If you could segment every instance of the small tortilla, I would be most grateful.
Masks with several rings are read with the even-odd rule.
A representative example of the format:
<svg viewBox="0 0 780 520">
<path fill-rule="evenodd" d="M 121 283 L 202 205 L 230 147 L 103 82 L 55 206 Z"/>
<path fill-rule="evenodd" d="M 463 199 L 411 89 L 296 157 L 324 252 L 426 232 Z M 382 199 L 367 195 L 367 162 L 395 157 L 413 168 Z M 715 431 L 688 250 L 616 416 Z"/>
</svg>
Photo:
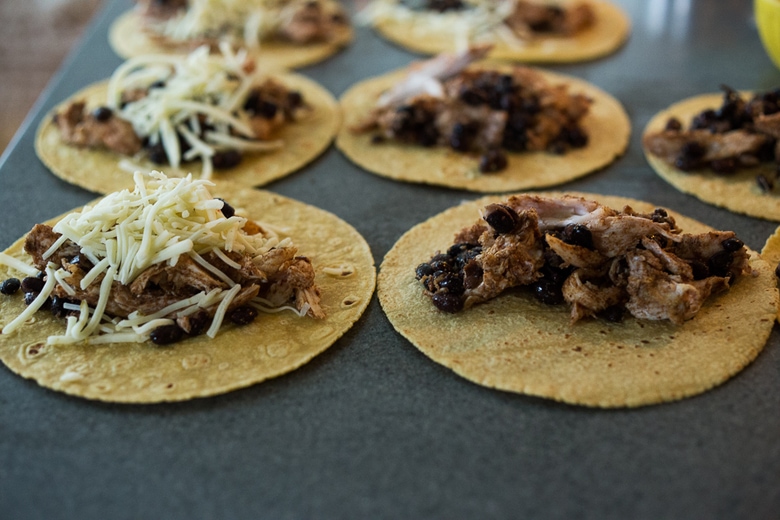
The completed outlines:
<svg viewBox="0 0 780 520">
<path fill-rule="evenodd" d="M 263 42 L 256 56 L 267 70 L 299 68 L 325 60 L 349 44 L 353 38 L 353 30 L 346 25 L 331 41 L 306 44 L 298 44 L 279 41 Z M 121 57 L 125 59 L 146 54 L 173 53 L 187 54 L 195 48 L 191 45 L 168 45 L 152 37 L 142 29 L 142 21 L 137 11 L 131 10 L 119 16 L 110 27 L 108 38 L 112 49 Z"/>
<path fill-rule="evenodd" d="M 479 220 L 478 210 L 498 198 L 493 196 L 462 204 L 437 215 L 404 234 L 384 258 L 378 279 L 378 294 L 381 305 L 396 330 L 430 358 L 471 381 L 484 386 L 593 407 L 633 407 L 671 401 L 698 394 L 720 384 L 747 366 L 759 354 L 770 335 L 777 312 L 778 296 L 770 266 L 752 252 L 750 262 L 758 276 L 744 276 L 726 293 L 710 298 L 696 317 L 679 327 L 667 322 L 641 321 L 628 317 L 621 324 L 592 319 L 569 325 L 570 311 L 566 305 L 550 306 L 537 302 L 531 294 L 513 290 L 495 299 L 453 315 L 438 311 L 415 278 L 415 267 L 451 245 L 455 232 Z M 652 211 L 653 205 L 630 199 L 589 194 L 576 194 L 619 209 L 627 204 L 639 211 Z M 701 232 L 712 229 L 693 220 L 673 213 L 678 224 L 687 232 Z"/>
<path fill-rule="evenodd" d="M 776 269 L 780 266 L 780 227 L 778 227 L 774 234 L 768 238 L 761 252 L 761 257 L 767 262 L 768 262 L 771 268 Z M 780 321 L 780 306 L 778 309 L 778 321 Z"/>
<path fill-rule="evenodd" d="M 780 221 L 780 197 L 776 193 L 770 194 L 762 193 L 756 182 L 756 175 L 763 173 L 774 179 L 774 165 L 764 164 L 754 168 L 745 168 L 732 175 L 718 175 L 709 170 L 685 172 L 676 168 L 645 150 L 645 155 L 648 162 L 658 175 L 680 191 L 694 196 L 707 203 L 738 213 L 774 221 Z M 654 116 L 646 126 L 642 136 L 662 131 L 670 117 L 676 117 L 686 129 L 694 116 L 706 109 L 719 107 L 722 103 L 723 93 L 712 93 L 688 98 L 672 105 Z"/>
<path fill-rule="evenodd" d="M 366 170 L 396 180 L 437 185 L 479 192 L 502 192 L 551 186 L 568 182 L 604 167 L 623 154 L 628 145 L 631 129 L 630 121 L 622 105 L 612 96 L 585 81 L 568 76 L 540 71 L 551 84 L 567 83 L 571 94 L 580 93 L 592 98 L 593 102 L 582 124 L 590 140 L 585 147 L 567 151 L 563 156 L 544 152 L 507 153 L 508 163 L 507 169 L 494 173 L 482 174 L 478 171 L 479 155 L 461 153 L 444 146 L 426 147 L 399 143 L 388 140 L 377 144 L 371 142 L 372 132 L 357 134 L 351 129 L 366 120 L 381 93 L 402 79 L 408 71 L 403 69 L 358 83 L 345 92 L 340 100 L 345 122 L 338 134 L 336 144 L 348 158 Z M 482 63 L 479 68 L 507 70 L 511 67 Z"/>
<path fill-rule="evenodd" d="M 329 347 L 353 325 L 366 309 L 375 286 L 375 269 L 368 245 L 353 227 L 330 213 L 282 196 L 224 183 L 210 189 L 214 196 L 223 198 L 236 208 L 243 208 L 256 220 L 270 224 L 288 232 L 302 255 L 308 256 L 315 267 L 317 284 L 321 290 L 325 319 L 301 318 L 288 311 L 272 314 L 260 314 L 254 322 L 245 326 L 224 325 L 214 339 L 202 335 L 168 346 L 156 346 L 150 342 L 135 344 L 129 343 L 89 346 L 84 344 L 53 346 L 45 345 L 47 336 L 64 332 L 64 322 L 44 310 L 37 312 L 31 323 L 9 334 L 0 334 L 0 359 L 12 371 L 45 387 L 76 396 L 105 401 L 135 403 L 178 401 L 224 393 L 279 376 L 298 368 Z M 22 291 L 12 296 L 0 295 L 0 329 L 24 309 Z M 4 252 L 28 262 L 21 238 Z M 0 281 L 12 276 L 23 278 L 19 273 L 0 265 Z"/>
<path fill-rule="evenodd" d="M 311 111 L 301 110 L 297 120 L 286 124 L 278 134 L 278 138 L 284 141 L 284 147 L 274 151 L 245 153 L 241 163 L 233 168 L 214 171 L 212 178 L 227 180 L 247 186 L 261 186 L 294 172 L 318 157 L 331 143 L 341 123 L 341 115 L 335 99 L 329 92 L 315 82 L 296 74 L 285 73 L 272 75 L 289 88 L 301 92 L 305 103 L 311 107 Z M 138 160 L 111 151 L 73 146 L 62 141 L 59 130 L 52 120 L 53 114 L 74 100 L 86 100 L 88 110 L 105 104 L 108 82 L 104 81 L 90 86 L 76 93 L 45 116 L 37 131 L 35 145 L 38 157 L 54 174 L 66 181 L 94 192 L 107 194 L 133 185 L 132 172 L 123 171 L 117 166 L 122 160 L 129 160 L 144 171 L 163 168 L 169 176 L 184 176 L 191 172 L 198 177 L 203 164 L 199 161 L 185 162 L 179 169 L 154 164 L 148 159 Z"/>
<path fill-rule="evenodd" d="M 532 63 L 567 63 L 591 60 L 611 54 L 621 47 L 630 34 L 630 19 L 617 5 L 601 0 L 588 0 L 595 13 L 595 23 L 589 28 L 579 32 L 574 37 L 540 35 L 520 46 L 511 45 L 499 39 L 488 57 L 494 59 Z M 413 14 L 410 19 L 398 20 L 378 20 L 374 25 L 376 30 L 385 37 L 400 46 L 416 52 L 431 54 L 457 50 L 459 41 L 465 36 L 454 34 L 446 23 L 437 28 L 422 22 L 421 17 L 415 18 Z M 442 16 L 459 16 L 454 13 L 446 13 Z M 573 3 L 564 1 L 559 4 Z"/>
</svg>

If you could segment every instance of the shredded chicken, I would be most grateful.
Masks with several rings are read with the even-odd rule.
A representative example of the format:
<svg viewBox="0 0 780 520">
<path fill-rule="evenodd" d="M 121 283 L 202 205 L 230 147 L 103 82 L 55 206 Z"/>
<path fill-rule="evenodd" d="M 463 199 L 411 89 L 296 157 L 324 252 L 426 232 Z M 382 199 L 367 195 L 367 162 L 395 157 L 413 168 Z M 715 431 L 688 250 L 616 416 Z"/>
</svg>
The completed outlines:
<svg viewBox="0 0 780 520">
<path fill-rule="evenodd" d="M 65 109 L 54 116 L 54 121 L 58 128 L 64 142 L 77 146 L 81 146 L 93 148 L 105 148 L 124 155 L 132 155 L 141 150 L 142 144 L 141 139 L 135 134 L 132 124 L 127 121 L 108 112 L 108 118 L 100 121 L 93 113 L 86 112 L 86 104 L 80 100 L 68 105 Z"/>
<path fill-rule="evenodd" d="M 733 232 L 716 231 L 699 234 L 684 234 L 664 210 L 658 209 L 648 214 L 638 213 L 628 206 L 619 211 L 575 196 L 553 199 L 530 195 L 511 196 L 504 203 L 488 205 L 483 211 L 483 221 L 463 229 L 455 237 L 455 244 L 445 253 L 439 253 L 417 268 L 417 276 L 438 308 L 447 312 L 456 312 L 493 298 L 513 287 L 530 286 L 540 300 L 548 304 L 566 303 L 570 306 L 572 323 L 588 317 L 620 316 L 625 310 L 638 319 L 667 320 L 678 325 L 693 317 L 712 294 L 727 290 L 737 277 L 751 272 L 747 250 Z"/>
<path fill-rule="evenodd" d="M 272 302 L 273 306 L 294 305 L 298 310 L 308 305 L 308 314 L 317 318 L 325 317 L 319 303 L 320 293 L 314 282 L 314 269 L 307 258 L 297 256 L 295 247 L 273 248 L 258 262 L 234 252 L 226 252 L 227 257 L 239 264 L 240 268 L 231 267 L 213 253 L 205 254 L 204 259 L 243 287 L 231 302 L 229 310 L 246 305 L 257 295 Z M 182 255 L 173 267 L 166 263 L 156 264 L 143 271 L 128 286 L 114 280 L 106 311 L 110 315 L 124 318 L 134 311 L 150 315 L 172 304 L 201 292 L 207 293 L 214 289 L 228 290 L 228 284 L 188 256 Z M 71 301 L 86 301 L 92 308 L 97 304 L 104 275 L 100 275 L 83 290 L 79 285 L 93 266 L 79 254 L 79 247 L 68 240 L 45 260 L 42 255 L 61 237 L 49 225 L 38 224 L 28 233 L 25 244 L 25 251 L 32 256 L 34 266 L 42 271 L 49 262 L 59 263 L 70 275 L 64 279 L 74 291 L 73 295 L 60 285 L 55 286 L 53 295 Z M 208 319 L 214 315 L 217 305 L 204 309 Z M 183 319 L 182 324 L 189 328 L 189 319 Z"/>
<path fill-rule="evenodd" d="M 505 18 L 504 23 L 521 39 L 531 39 L 537 34 L 552 34 L 566 36 L 571 36 L 593 25 L 595 19 L 595 15 L 590 5 L 583 3 L 562 7 L 536 2 L 521 0 L 517 0 L 511 13 Z"/>
</svg>

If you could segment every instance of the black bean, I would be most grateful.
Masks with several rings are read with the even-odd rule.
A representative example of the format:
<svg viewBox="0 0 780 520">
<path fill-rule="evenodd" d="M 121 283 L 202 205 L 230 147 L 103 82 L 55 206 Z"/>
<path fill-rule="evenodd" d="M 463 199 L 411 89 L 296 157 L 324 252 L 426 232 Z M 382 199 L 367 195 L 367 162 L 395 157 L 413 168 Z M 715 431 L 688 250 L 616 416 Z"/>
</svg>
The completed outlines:
<svg viewBox="0 0 780 520">
<path fill-rule="evenodd" d="M 563 303 L 564 299 L 560 286 L 553 281 L 545 278 L 541 278 L 531 285 L 536 298 L 543 303 L 550 305 L 553 305 Z"/>
<path fill-rule="evenodd" d="M 415 275 L 417 280 L 421 280 L 423 278 L 427 276 L 431 276 L 434 271 L 430 264 L 426 263 L 422 263 L 418 265 L 415 271 Z"/>
<path fill-rule="evenodd" d="M 463 301 L 459 296 L 444 292 L 440 292 L 433 295 L 432 299 L 433 303 L 439 310 L 450 313 L 455 313 L 463 309 Z"/>
<path fill-rule="evenodd" d="M 7 295 L 12 295 L 19 291 L 21 287 L 21 281 L 17 278 L 9 278 L 0 283 L 0 293 Z"/>
<path fill-rule="evenodd" d="M 519 221 L 519 217 L 513 209 L 507 206 L 500 204 L 490 204 L 485 209 L 485 214 L 483 218 L 496 232 L 502 234 L 509 233 L 515 229 Z"/>
<path fill-rule="evenodd" d="M 32 292 L 39 293 L 44 287 L 45 283 L 42 279 L 33 277 L 25 277 L 21 282 L 21 289 L 27 293 Z"/>
<path fill-rule="evenodd" d="M 300 92 L 294 91 L 290 91 L 287 96 L 287 102 L 290 108 L 297 108 L 303 105 L 303 97 Z"/>
<path fill-rule="evenodd" d="M 483 173 L 494 173 L 505 169 L 508 164 L 507 156 L 500 150 L 488 150 L 480 159 L 479 166 L 479 171 Z"/>
<path fill-rule="evenodd" d="M 150 332 L 150 340 L 157 345 L 168 345 L 179 341 L 183 338 L 184 334 L 183 330 L 174 324 L 161 326 L 155 329 Z"/>
<path fill-rule="evenodd" d="M 248 306 L 240 306 L 233 309 L 228 313 L 228 319 L 235 324 L 240 325 L 247 325 L 255 320 L 258 315 L 258 311 L 254 307 Z"/>
<path fill-rule="evenodd" d="M 64 304 L 67 303 L 76 303 L 68 299 L 55 296 L 51 297 L 50 308 L 53 315 L 58 318 L 63 318 L 71 314 L 72 311 L 65 309 Z"/>
<path fill-rule="evenodd" d="M 728 276 L 730 267 L 732 262 L 732 253 L 724 250 L 713 255 L 709 258 L 707 263 L 711 275 L 724 277 Z"/>
<path fill-rule="evenodd" d="M 164 80 L 158 80 L 149 85 L 149 90 L 158 88 L 162 88 L 165 87 L 166 83 Z"/>
<path fill-rule="evenodd" d="M 149 160 L 158 165 L 165 164 L 169 161 L 164 147 L 161 142 L 156 144 L 148 147 L 148 154 Z"/>
<path fill-rule="evenodd" d="M 591 231 L 586 226 L 578 224 L 573 224 L 565 227 L 562 235 L 565 242 L 570 244 L 592 249 L 593 247 L 593 240 Z"/>
<path fill-rule="evenodd" d="M 680 156 L 685 159 L 690 160 L 696 160 L 700 159 L 705 155 L 706 151 L 705 147 L 699 143 L 695 141 L 689 141 L 684 144 L 681 149 Z"/>
<path fill-rule="evenodd" d="M 745 245 L 739 238 L 734 237 L 724 240 L 721 244 L 722 248 L 729 252 L 735 252 L 741 249 Z"/>
<path fill-rule="evenodd" d="M 25 292 L 24 295 L 24 301 L 25 305 L 30 305 L 37 297 L 40 293 L 38 292 Z"/>
<path fill-rule="evenodd" d="M 95 119 L 99 122 L 105 122 L 109 120 L 113 115 L 113 111 L 109 108 L 105 106 L 101 106 L 93 110 L 92 114 Z"/>
<path fill-rule="evenodd" d="M 475 106 L 481 104 L 485 102 L 485 98 L 476 90 L 470 88 L 466 88 L 461 91 L 459 96 L 462 101 L 468 105 Z"/>
<path fill-rule="evenodd" d="M 696 260 L 690 261 L 690 265 L 694 279 L 695 280 L 701 280 L 706 278 L 710 276 L 709 268 L 703 262 Z"/>
<path fill-rule="evenodd" d="M 715 173 L 727 175 L 727 174 L 731 174 L 737 171 L 738 165 L 736 159 L 732 158 L 724 158 L 710 161 L 710 167 Z"/>
<path fill-rule="evenodd" d="M 226 150 L 226 151 L 215 153 L 211 158 L 215 169 L 228 169 L 236 166 L 242 161 L 242 154 L 237 150 Z"/>
<path fill-rule="evenodd" d="M 763 174 L 759 174 L 756 178 L 757 183 L 762 192 L 767 193 L 771 192 L 774 187 L 774 183 Z"/>
<path fill-rule="evenodd" d="M 69 260 L 69 263 L 78 267 L 85 272 L 89 272 L 93 266 L 92 262 L 87 259 L 84 255 L 78 254 Z"/>
<path fill-rule="evenodd" d="M 225 218 L 229 218 L 235 215 L 235 209 L 228 203 L 225 200 L 221 198 L 215 198 L 223 202 L 223 206 L 221 210 L 221 211 L 225 217 Z"/>
<path fill-rule="evenodd" d="M 665 130 L 674 131 L 678 131 L 682 130 L 682 125 L 679 119 L 673 117 L 668 119 L 666 124 L 665 126 Z"/>
<path fill-rule="evenodd" d="M 278 106 L 271 102 L 265 101 L 261 101 L 257 110 L 257 114 L 267 119 L 273 119 L 276 115 L 278 111 Z"/>
<path fill-rule="evenodd" d="M 189 317 L 189 335 L 194 336 L 202 334 L 207 328 L 210 324 L 211 320 L 207 312 L 203 311 L 198 311 Z"/>
<path fill-rule="evenodd" d="M 464 242 L 458 243 L 453 245 L 448 248 L 447 253 L 448 257 L 456 257 L 462 253 L 467 251 L 471 249 L 473 245 Z"/>
<path fill-rule="evenodd" d="M 45 281 L 46 276 L 46 272 L 44 271 L 39 271 L 36 275 L 36 279 L 37 277 L 40 281 L 41 280 Z"/>
<path fill-rule="evenodd" d="M 605 309 L 598 314 L 598 316 L 608 321 L 613 322 L 621 322 L 624 317 L 624 307 L 621 305 L 614 305 Z"/>
<path fill-rule="evenodd" d="M 430 263 L 431 268 L 434 270 L 434 276 L 436 272 L 440 272 L 444 273 L 452 271 L 452 264 L 450 260 L 444 260 L 438 259 L 440 260 L 432 260 Z"/>
<path fill-rule="evenodd" d="M 373 135 L 371 138 L 371 143 L 374 144 L 379 144 L 385 142 L 385 140 L 384 136 L 380 135 L 376 134 L 378 135 Z"/>
<path fill-rule="evenodd" d="M 444 276 L 438 283 L 440 289 L 445 290 L 451 294 L 460 295 L 464 293 L 464 289 L 463 282 L 460 278 L 453 274 L 449 274 Z"/>
</svg>

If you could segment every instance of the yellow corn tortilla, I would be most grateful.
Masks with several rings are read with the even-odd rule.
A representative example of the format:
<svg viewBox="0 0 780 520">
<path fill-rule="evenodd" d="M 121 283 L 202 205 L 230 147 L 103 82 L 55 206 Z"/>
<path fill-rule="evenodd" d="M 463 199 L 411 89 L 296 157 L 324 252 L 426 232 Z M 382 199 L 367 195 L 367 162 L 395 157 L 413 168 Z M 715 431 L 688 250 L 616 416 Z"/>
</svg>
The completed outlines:
<svg viewBox="0 0 780 520">
<path fill-rule="evenodd" d="M 135 403 L 178 401 L 219 394 L 245 387 L 289 372 L 301 366 L 329 347 L 348 330 L 366 309 L 375 286 L 375 269 L 368 245 L 353 227 L 332 214 L 303 203 L 267 192 L 222 183 L 210 190 L 214 196 L 223 198 L 236 208 L 244 208 L 253 219 L 273 225 L 288 233 L 299 248 L 299 254 L 308 256 L 317 272 L 315 282 L 321 289 L 325 319 L 301 318 L 288 311 L 272 314 L 261 313 L 254 322 L 246 326 L 224 325 L 214 339 L 201 335 L 167 346 L 156 346 L 151 343 L 120 343 L 90 346 L 83 344 L 46 346 L 46 337 L 65 332 L 65 322 L 44 310 L 37 312 L 31 323 L 9 334 L 0 334 L 0 359 L 12 371 L 45 387 L 76 396 L 104 401 Z M 22 291 L 12 296 L 0 295 L 0 330 L 24 309 Z M 4 252 L 28 262 L 21 238 Z M 0 265 L 0 281 L 12 276 L 23 278 L 19 273 Z"/>
<path fill-rule="evenodd" d="M 768 238 L 761 252 L 761 256 L 772 268 L 777 269 L 780 264 L 780 227 L 778 227 L 774 234 Z M 780 321 L 780 306 L 778 309 L 778 321 Z"/>
<path fill-rule="evenodd" d="M 213 171 L 212 179 L 227 180 L 247 186 L 261 186 L 294 172 L 318 157 L 331 143 L 341 123 L 341 116 L 337 102 L 329 92 L 314 82 L 300 75 L 285 73 L 272 76 L 291 89 L 300 91 L 306 104 L 312 109 L 300 111 L 296 121 L 286 124 L 277 135 L 278 139 L 284 140 L 284 147 L 274 151 L 244 153 L 241 163 L 233 168 Z M 132 171 L 124 171 L 116 166 L 123 160 L 130 160 L 141 169 L 147 171 L 164 168 L 169 177 L 181 177 L 191 172 L 198 178 L 202 169 L 202 162 L 196 161 L 183 163 L 178 169 L 155 164 L 147 159 L 138 160 L 104 149 L 92 149 L 70 145 L 62 141 L 59 130 L 52 120 L 53 114 L 75 100 L 86 100 L 88 110 L 105 104 L 108 83 L 104 81 L 89 86 L 75 94 L 57 107 L 44 118 L 37 131 L 35 145 L 38 157 L 54 174 L 66 181 L 94 192 L 106 194 L 133 185 Z"/>
<path fill-rule="evenodd" d="M 733 212 L 774 221 L 780 221 L 780 195 L 762 193 L 756 182 L 756 175 L 763 173 L 770 178 L 774 178 L 774 165 L 764 164 L 757 167 L 741 169 L 736 174 L 720 175 L 713 173 L 710 169 L 689 172 L 685 172 L 664 161 L 645 150 L 646 159 L 655 172 L 678 190 L 696 197 L 706 203 L 721 207 Z M 654 116 L 646 126 L 642 136 L 662 131 L 670 117 L 676 117 L 687 129 L 693 116 L 707 109 L 717 109 L 722 103 L 723 93 L 712 93 L 688 98 L 672 105 Z M 742 95 L 751 96 L 750 92 Z"/>
<path fill-rule="evenodd" d="M 630 34 L 630 18 L 616 5 L 602 0 L 587 0 L 595 12 L 595 24 L 571 37 L 539 35 L 521 46 L 511 45 L 505 41 L 496 38 L 495 46 L 488 57 L 494 59 L 534 63 L 567 63 L 591 60 L 611 54 L 621 47 Z M 421 53 L 432 54 L 457 50 L 459 44 L 464 35 L 456 35 L 446 23 L 438 27 L 432 27 L 412 15 L 411 19 L 397 20 L 384 19 L 375 21 L 374 26 L 379 33 L 399 46 Z M 558 2 L 562 5 L 573 2 Z"/>
<path fill-rule="evenodd" d="M 298 44 L 280 41 L 263 42 L 260 49 L 254 54 L 268 70 L 298 68 L 320 62 L 333 55 L 350 43 L 353 38 L 353 30 L 346 26 L 338 32 L 332 41 L 306 44 Z M 194 49 L 194 45 L 170 45 L 152 37 L 142 29 L 142 19 L 135 10 L 130 10 L 119 16 L 110 27 L 108 37 L 112 49 L 121 57 L 125 59 L 146 54 L 173 53 L 187 54 Z"/>
<path fill-rule="evenodd" d="M 679 399 L 706 391 L 739 372 L 760 353 L 772 329 L 777 312 L 778 296 L 770 266 L 751 251 L 750 263 L 758 276 L 742 276 L 728 292 L 709 299 L 695 317 L 680 327 L 666 322 L 642 321 L 629 317 L 619 324 L 590 318 L 570 326 L 570 310 L 566 305 L 550 306 L 537 302 L 532 295 L 522 291 L 512 292 L 454 315 L 438 311 L 415 278 L 415 267 L 451 245 L 456 232 L 479 219 L 478 209 L 499 199 L 492 195 L 451 208 L 406 232 L 385 256 L 378 276 L 378 298 L 393 327 L 427 356 L 473 382 L 488 387 L 593 407 L 635 407 Z M 625 198 L 586 194 L 576 194 L 619 209 L 627 204 L 639 211 L 652 211 L 653 205 Z M 671 212 L 685 232 L 701 232 L 712 229 L 698 222 Z"/>
<path fill-rule="evenodd" d="M 387 140 L 381 143 L 372 143 L 372 132 L 357 134 L 352 129 L 367 119 L 380 94 L 402 79 L 406 73 L 405 69 L 363 81 L 350 88 L 340 99 L 344 121 L 336 140 L 337 147 L 351 160 L 368 171 L 396 180 L 437 185 L 479 192 L 500 192 L 552 186 L 568 182 L 604 167 L 623 154 L 628 144 L 631 128 L 629 119 L 622 105 L 615 98 L 591 84 L 573 77 L 541 71 L 542 75 L 552 84 L 568 83 L 570 94 L 582 93 L 593 100 L 588 115 L 581 121 L 589 139 L 586 147 L 569 150 L 563 155 L 540 152 L 507 153 L 508 165 L 506 169 L 495 173 L 481 174 L 478 169 L 479 155 L 458 152 L 444 146 L 428 147 L 404 144 Z M 484 63 L 479 68 L 510 70 L 506 66 Z"/>
</svg>

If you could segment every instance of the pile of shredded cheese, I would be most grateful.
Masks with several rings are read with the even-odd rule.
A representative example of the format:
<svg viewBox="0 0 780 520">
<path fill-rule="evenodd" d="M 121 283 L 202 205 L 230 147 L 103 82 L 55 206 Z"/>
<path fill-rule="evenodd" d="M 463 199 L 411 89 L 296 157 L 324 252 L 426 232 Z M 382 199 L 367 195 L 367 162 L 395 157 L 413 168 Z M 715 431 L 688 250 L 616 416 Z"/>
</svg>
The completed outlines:
<svg viewBox="0 0 780 520">
<path fill-rule="evenodd" d="M 246 51 L 233 52 L 228 44 L 220 46 L 221 54 L 211 55 L 207 46 L 200 47 L 187 56 L 161 55 L 145 55 L 128 60 L 114 72 L 108 84 L 107 106 L 119 112 L 120 116 L 131 123 L 136 134 L 142 138 L 148 138 L 150 145 L 162 144 L 170 165 L 176 169 L 183 161 L 199 159 L 203 162 L 202 177 L 209 179 L 213 171 L 213 157 L 216 152 L 229 149 L 258 152 L 278 149 L 284 144 L 280 141 L 261 141 L 256 139 L 243 106 L 253 86 L 258 85 L 262 76 L 258 70 L 248 73 L 244 68 L 247 58 Z M 149 88 L 148 93 L 140 99 L 122 105 L 122 93 Z M 182 136 L 190 146 L 189 150 L 182 154 L 178 135 Z M 201 132 L 204 124 L 210 129 Z M 156 83 L 160 87 L 148 88 Z"/>
<path fill-rule="evenodd" d="M 357 22 L 370 25 L 385 20 L 402 24 L 409 27 L 413 31 L 423 35 L 428 32 L 451 34 L 457 49 L 463 49 L 474 44 L 503 42 L 511 46 L 523 47 L 526 43 L 520 38 L 503 22 L 515 10 L 515 0 L 466 0 L 468 6 L 465 10 L 440 12 L 425 10 L 415 10 L 408 7 L 400 0 L 374 0 L 357 15 Z"/>
<path fill-rule="evenodd" d="M 187 9 L 172 18 L 151 24 L 151 30 L 171 40 L 183 42 L 200 39 L 212 39 L 227 42 L 235 46 L 246 47 L 254 50 L 259 48 L 262 40 L 273 35 L 290 20 L 295 12 L 309 0 L 189 0 Z"/>
<path fill-rule="evenodd" d="M 292 247 L 290 238 L 281 239 L 272 231 L 250 235 L 241 231 L 248 219 L 237 215 L 226 218 L 222 213 L 223 201 L 213 198 L 207 188 L 213 183 L 192 178 L 170 179 L 158 172 L 143 174 L 136 172 L 134 191 L 125 190 L 109 195 L 94 205 L 66 216 L 53 227 L 61 236 L 43 256 L 48 259 L 67 239 L 75 243 L 94 266 L 80 283 L 84 290 L 102 274 L 99 299 L 93 310 L 82 300 L 79 305 L 65 304 L 65 309 L 78 312 L 78 316 L 68 316 L 64 335 L 48 337 L 48 344 L 74 343 L 85 340 L 90 343 L 143 342 L 155 328 L 176 323 L 169 316 L 180 317 L 193 314 L 204 308 L 219 305 L 206 335 L 215 337 L 232 300 L 241 288 L 224 273 L 203 259 L 201 255 L 212 252 L 233 268 L 241 267 L 226 255 L 224 251 L 234 251 L 258 258 L 273 248 Z M 164 308 L 152 315 L 144 316 L 136 312 L 124 319 L 110 318 L 104 314 L 114 280 L 126 285 L 147 268 L 162 261 L 175 266 L 181 255 L 187 255 L 210 272 L 225 282 L 229 289 L 203 292 Z M 46 301 L 57 283 L 70 294 L 75 294 L 66 280 L 70 274 L 61 267 L 50 262 L 46 269 L 47 280 L 43 289 L 34 301 L 18 316 L 3 328 L 2 333 L 9 333 L 23 325 Z M 0 262 L 34 277 L 36 269 L 6 255 L 1 255 Z M 290 309 L 302 316 L 309 310 L 306 306 L 299 311 L 293 307 L 269 308 L 264 300 L 256 297 L 251 304 L 267 313 Z"/>
</svg>

